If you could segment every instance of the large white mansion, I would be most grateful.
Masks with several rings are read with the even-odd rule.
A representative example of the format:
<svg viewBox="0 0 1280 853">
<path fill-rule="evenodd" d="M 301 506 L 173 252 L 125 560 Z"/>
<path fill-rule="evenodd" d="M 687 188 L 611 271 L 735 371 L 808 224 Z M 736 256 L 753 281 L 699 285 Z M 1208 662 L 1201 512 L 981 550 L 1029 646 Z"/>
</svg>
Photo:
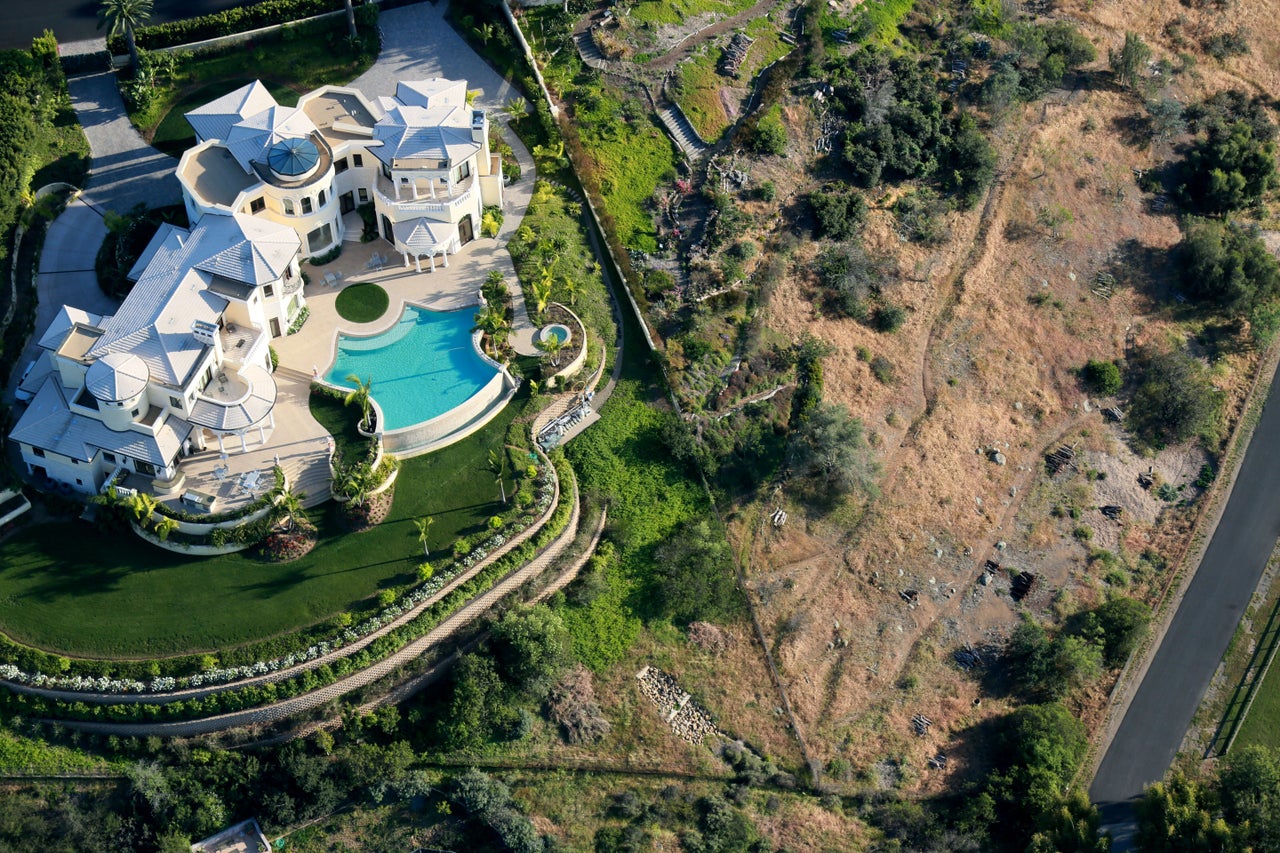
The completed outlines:
<svg viewBox="0 0 1280 853">
<path fill-rule="evenodd" d="M 199 143 L 183 155 L 177 170 L 191 227 L 162 226 L 128 276 L 136 284 L 114 315 L 101 316 L 65 305 L 41 337 L 38 364 L 21 383 L 31 401 L 10 434 L 30 474 L 90 494 L 109 480 L 132 472 L 161 482 L 176 478 L 181 457 L 215 442 L 228 453 L 267 443 L 273 424 L 276 384 L 271 374 L 270 341 L 285 334 L 306 304 L 299 260 L 329 251 L 341 242 L 349 225 L 343 220 L 359 203 L 373 202 L 381 236 L 409 261 L 455 252 L 478 232 L 483 206 L 503 203 L 500 159 L 489 151 L 487 114 L 468 107 L 465 81 L 434 80 L 399 83 L 395 96 L 369 101 L 356 90 L 327 86 L 303 96 L 295 108 L 279 106 L 258 81 L 187 114 Z"/>
<path fill-rule="evenodd" d="M 373 202 L 380 235 L 408 260 L 454 252 L 478 233 L 483 207 L 502 204 L 502 178 L 499 157 L 489 151 L 487 113 L 468 107 L 465 81 L 433 80 L 398 83 L 395 96 L 369 101 L 355 89 L 327 86 L 300 97 L 297 107 L 279 106 L 261 83 L 250 84 L 187 114 L 199 143 L 184 154 L 177 171 L 191 222 L 208 213 L 246 213 L 291 227 L 299 234 L 306 256 L 323 254 L 340 242 L 356 217 L 343 218 L 365 202 Z"/>
</svg>

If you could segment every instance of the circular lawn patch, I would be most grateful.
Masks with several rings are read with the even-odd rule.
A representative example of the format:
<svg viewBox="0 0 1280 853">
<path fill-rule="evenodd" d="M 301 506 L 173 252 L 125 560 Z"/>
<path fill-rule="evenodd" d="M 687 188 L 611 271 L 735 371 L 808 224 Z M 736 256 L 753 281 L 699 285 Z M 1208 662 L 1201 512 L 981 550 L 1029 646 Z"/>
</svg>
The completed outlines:
<svg viewBox="0 0 1280 853">
<path fill-rule="evenodd" d="M 341 290 L 337 297 L 335 306 L 338 313 L 342 318 L 351 322 L 366 323 L 376 320 L 384 314 L 389 306 L 389 296 L 383 288 L 373 283 L 356 283 Z"/>
</svg>

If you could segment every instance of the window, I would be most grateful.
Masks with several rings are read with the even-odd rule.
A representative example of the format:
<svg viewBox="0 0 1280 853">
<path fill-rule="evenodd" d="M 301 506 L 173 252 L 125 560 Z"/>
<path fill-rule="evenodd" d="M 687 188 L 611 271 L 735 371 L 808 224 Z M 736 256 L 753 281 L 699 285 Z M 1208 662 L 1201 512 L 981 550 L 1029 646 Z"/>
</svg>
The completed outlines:
<svg viewBox="0 0 1280 853">
<path fill-rule="evenodd" d="M 358 194 L 359 202 L 363 204 L 369 202 L 369 198 L 368 189 L 361 187 L 363 188 L 358 188 Z"/>
<path fill-rule="evenodd" d="M 364 167 L 363 158 L 361 154 L 355 154 L 352 156 L 352 160 L 355 167 Z"/>
<path fill-rule="evenodd" d="M 41 458 L 45 458 L 45 452 L 42 448 L 36 447 L 32 447 L 32 451 L 34 455 Z"/>
<path fill-rule="evenodd" d="M 156 469 L 154 465 L 143 460 L 134 460 L 134 468 L 138 473 L 146 475 L 153 475 L 156 473 Z"/>
<path fill-rule="evenodd" d="M 307 236 L 308 248 L 310 253 L 315 254 L 327 246 L 332 242 L 332 226 L 327 223 L 309 232 Z"/>
<path fill-rule="evenodd" d="M 112 453 L 103 451 L 103 461 L 108 464 L 116 464 L 116 456 Z"/>
<path fill-rule="evenodd" d="M 139 416 L 140 412 L 140 409 L 133 409 L 131 413 L 131 416 L 135 418 Z"/>
<path fill-rule="evenodd" d="M 308 197 L 304 197 L 301 201 L 301 209 L 303 215 L 311 214 L 313 211 L 313 207 L 312 200 Z"/>
<path fill-rule="evenodd" d="M 320 190 L 318 197 L 318 207 L 324 207 L 326 203 L 326 194 L 325 190 Z"/>
<path fill-rule="evenodd" d="M 470 161 L 462 163 L 458 170 L 457 180 L 461 181 L 471 176 Z"/>
<path fill-rule="evenodd" d="M 392 175 L 390 167 L 384 164 L 382 167 L 382 173 L 385 178 L 390 179 L 392 178 Z"/>
<path fill-rule="evenodd" d="M 181 409 L 183 405 L 181 398 L 172 396 L 171 395 L 170 400 L 171 407 L 177 409 Z"/>
<path fill-rule="evenodd" d="M 265 199 L 261 197 L 254 199 L 250 202 L 250 214 L 256 214 L 262 212 L 265 207 Z"/>
<path fill-rule="evenodd" d="M 274 296 L 274 286 L 271 284 L 266 284 L 263 289 L 263 293 L 265 297 L 270 297 Z"/>
<path fill-rule="evenodd" d="M 290 199 L 283 199 L 283 210 L 285 214 L 290 216 L 295 215 L 295 207 L 293 201 Z"/>
<path fill-rule="evenodd" d="M 339 159 L 334 163 L 335 174 L 340 174 L 348 170 L 349 166 L 346 157 Z"/>
</svg>

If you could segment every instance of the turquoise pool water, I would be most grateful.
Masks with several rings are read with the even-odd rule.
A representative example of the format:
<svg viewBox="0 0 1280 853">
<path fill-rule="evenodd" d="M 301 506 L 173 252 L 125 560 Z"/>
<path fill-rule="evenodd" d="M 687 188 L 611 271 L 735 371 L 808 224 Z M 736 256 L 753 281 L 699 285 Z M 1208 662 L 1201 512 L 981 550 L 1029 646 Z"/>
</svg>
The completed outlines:
<svg viewBox="0 0 1280 853">
<path fill-rule="evenodd" d="M 372 395 L 383 413 L 383 430 L 396 430 L 427 421 L 454 408 L 472 396 L 490 381 L 497 372 L 496 368 L 480 356 L 472 342 L 475 309 L 446 312 L 436 312 L 414 306 L 408 306 L 395 326 L 377 335 L 362 338 L 339 335 L 337 358 L 325 377 L 327 381 L 343 387 L 354 387 L 345 377 L 352 374 L 372 379 Z"/>
</svg>

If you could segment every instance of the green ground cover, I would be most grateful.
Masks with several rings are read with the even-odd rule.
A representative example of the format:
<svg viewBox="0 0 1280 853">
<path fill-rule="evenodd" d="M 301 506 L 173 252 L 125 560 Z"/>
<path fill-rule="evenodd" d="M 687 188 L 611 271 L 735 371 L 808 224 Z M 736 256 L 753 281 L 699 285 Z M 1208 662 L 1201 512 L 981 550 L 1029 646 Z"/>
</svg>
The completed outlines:
<svg viewBox="0 0 1280 853">
<path fill-rule="evenodd" d="M 151 143 L 154 147 L 177 158 L 196 143 L 194 132 L 185 117 L 186 113 L 241 87 L 252 82 L 255 78 L 239 76 L 220 80 L 188 90 L 173 103 L 155 128 Z M 295 106 L 300 94 L 286 85 L 270 80 L 262 80 L 264 84 L 278 103 L 284 106 Z"/>
<path fill-rule="evenodd" d="M 681 24 L 687 17 L 708 13 L 715 13 L 725 17 L 729 17 L 750 7 L 755 0 L 642 0 L 631 7 L 630 18 L 639 24 Z"/>
<path fill-rule="evenodd" d="M 678 102 L 681 108 L 704 141 L 714 143 L 731 122 L 719 98 L 722 87 L 740 84 L 719 74 L 716 68 L 724 51 L 713 45 L 705 45 L 691 61 L 681 64 Z"/>
<path fill-rule="evenodd" d="M 383 316 L 389 305 L 389 296 L 383 288 L 373 283 L 365 282 L 350 285 L 342 289 L 336 298 L 335 309 L 341 317 L 351 322 L 364 323 L 372 322 Z"/>
<path fill-rule="evenodd" d="M 289 564 L 267 564 L 245 554 L 193 559 L 156 548 L 133 536 L 115 536 L 107 542 L 82 521 L 65 521 L 34 526 L 8 541 L 0 557 L 0 627 L 15 640 L 68 654 L 101 657 L 159 656 L 232 646 L 308 626 L 374 596 L 379 590 L 411 583 L 422 554 L 413 520 L 428 514 L 434 518 L 429 543 L 433 551 L 443 550 L 459 537 L 481 531 L 484 521 L 502 509 L 495 480 L 488 468 L 488 453 L 509 443 L 508 426 L 529 407 L 522 395 L 483 430 L 457 444 L 427 456 L 405 460 L 397 480 L 395 501 L 387 521 L 366 533 L 350 534 L 338 523 L 332 503 L 316 510 L 321 542 L 308 556 Z"/>
<path fill-rule="evenodd" d="M 1259 685 L 1255 698 L 1247 716 L 1243 722 L 1232 749 L 1233 753 L 1241 748 L 1253 745 L 1280 748 L 1280 664 L 1273 664 L 1264 681 Z"/>
<path fill-rule="evenodd" d="M 0 773 L 19 773 L 42 774 L 69 773 L 111 769 L 111 765 L 82 750 L 47 743 L 43 740 L 21 737 L 7 730 L 0 729 Z"/>
</svg>

